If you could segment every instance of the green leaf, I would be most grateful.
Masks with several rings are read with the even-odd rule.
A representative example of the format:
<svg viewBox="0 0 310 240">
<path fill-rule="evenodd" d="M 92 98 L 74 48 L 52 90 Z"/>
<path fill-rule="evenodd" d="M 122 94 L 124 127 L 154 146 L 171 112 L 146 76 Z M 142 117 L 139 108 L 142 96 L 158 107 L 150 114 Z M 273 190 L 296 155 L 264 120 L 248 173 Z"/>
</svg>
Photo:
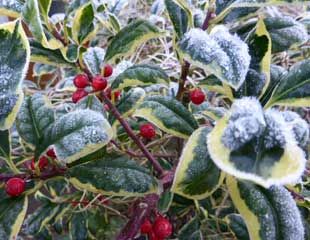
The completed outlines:
<svg viewBox="0 0 310 240">
<path fill-rule="evenodd" d="M 165 0 L 166 9 L 167 9 L 169 16 L 174 28 L 174 30 L 176 34 L 178 39 L 181 39 L 183 35 L 187 32 L 188 28 L 188 18 L 186 12 L 177 4 L 174 1 L 170 0 Z"/>
<path fill-rule="evenodd" d="M 84 212 L 80 212 L 73 214 L 73 215 L 71 219 L 70 218 L 69 227 L 70 239 L 75 240 L 83 240 L 87 239 L 88 234 L 87 223 L 88 225 L 87 214 Z"/>
<path fill-rule="evenodd" d="M 264 20 L 268 31 L 272 40 L 272 53 L 276 53 L 278 52 L 285 51 L 297 44 L 304 42 L 308 40 L 308 35 L 307 30 L 304 25 L 298 22 L 291 17 L 287 16 L 283 16 L 279 17 L 269 17 Z"/>
<path fill-rule="evenodd" d="M 73 18 L 72 35 L 73 39 L 76 43 L 81 45 L 88 41 L 95 35 L 97 30 L 94 24 L 94 12 L 93 7 L 91 2 L 88 3 L 80 7 L 75 13 L 74 20 Z"/>
<path fill-rule="evenodd" d="M 10 134 L 8 130 L 4 130 L 6 131 L 0 131 L 0 158 L 9 159 L 10 159 L 11 153 L 10 136 Z"/>
<path fill-rule="evenodd" d="M 14 198 L 6 198 L 1 200 L 0 203 L 0 209 L 1 213 L 0 220 L 0 235 L 1 239 L 6 240 L 13 239 L 17 239 L 17 236 L 20 231 L 21 228 L 27 211 L 28 205 L 28 200 L 27 196 L 20 196 L 22 197 Z"/>
<path fill-rule="evenodd" d="M 33 68 L 33 76 L 39 77 L 46 74 L 53 74 L 57 69 L 56 67 L 49 65 L 38 63 L 36 63 Z"/>
<path fill-rule="evenodd" d="M 63 46 L 61 42 L 53 37 L 52 35 L 44 31 L 44 29 L 43 24 L 41 20 L 41 15 L 38 0 L 27 0 L 24 6 L 22 15 L 24 20 L 29 28 L 35 39 L 39 42 L 40 42 L 43 47 L 46 48 L 54 50 L 54 49 L 58 49 Z M 42 13 L 45 14 L 45 12 Z"/>
<path fill-rule="evenodd" d="M 108 155 L 101 159 L 89 162 L 88 163 L 76 166 L 69 169 L 68 173 L 70 177 L 69 180 L 74 186 L 80 189 L 85 189 L 91 192 L 107 195 L 120 196 L 142 196 L 149 193 L 158 192 L 156 180 L 150 174 L 148 170 L 140 166 L 134 161 L 130 160 L 124 156 L 116 156 Z"/>
<path fill-rule="evenodd" d="M 105 50 L 99 47 L 91 47 L 87 49 L 87 50 L 83 55 L 83 60 L 86 66 L 90 71 L 93 75 L 97 75 L 102 73 L 102 70 L 104 66 L 104 64 Z"/>
<path fill-rule="evenodd" d="M 145 119 L 152 123 L 162 130 L 168 133 L 181 138 L 188 138 L 192 133 L 198 127 L 197 123 L 191 113 L 178 101 L 174 98 L 156 95 L 145 98 L 143 102 L 138 107 L 134 114 L 135 117 L 140 117 Z"/>
<path fill-rule="evenodd" d="M 160 198 L 158 202 L 158 207 L 157 205 L 158 210 L 162 213 L 164 213 L 168 212 L 171 205 L 173 201 L 174 194 L 169 190 L 167 190 L 161 194 L 160 197 Z"/>
<path fill-rule="evenodd" d="M 19 135 L 28 143 L 34 146 L 38 146 L 42 142 L 44 135 L 45 131 L 54 123 L 55 119 L 55 113 L 51 107 L 51 103 L 42 94 L 36 93 L 35 95 L 29 96 L 25 98 L 17 117 L 16 121 L 16 125 Z"/>
<path fill-rule="evenodd" d="M 51 128 L 47 129 L 44 136 L 44 141 L 40 147 L 39 151 L 42 152 L 46 150 L 48 146 L 53 145 L 57 156 L 57 159 L 65 163 L 70 163 L 79 159 L 99 149 L 107 144 L 111 139 L 113 135 L 112 128 L 102 114 L 88 109 L 84 110 L 77 110 L 64 115 L 57 119 Z"/>
<path fill-rule="evenodd" d="M 78 45 L 74 44 L 71 44 L 69 45 L 60 49 L 61 53 L 66 61 L 72 63 L 78 62 L 77 61 L 79 57 L 79 53 L 80 49 Z"/>
<path fill-rule="evenodd" d="M 250 98 L 243 98 L 243 99 L 235 101 L 230 112 L 217 122 L 216 125 L 208 136 L 208 149 L 212 159 L 219 168 L 229 174 L 238 178 L 252 181 L 267 188 L 275 184 L 290 184 L 296 182 L 301 176 L 304 170 L 306 160 L 303 150 L 298 146 L 297 142 L 302 140 L 298 138 L 292 130 L 292 127 L 288 127 L 291 123 L 285 118 L 286 112 L 280 112 L 274 109 L 263 112 L 262 108 L 259 102 Z"/>
<path fill-rule="evenodd" d="M 191 136 L 187 142 L 182 152 L 176 171 L 173 184 L 171 191 L 187 198 L 194 199 L 202 199 L 206 198 L 212 194 L 222 183 L 224 176 L 221 172 L 213 162 L 208 152 L 206 139 L 210 131 L 210 129 L 206 127 L 203 127 L 196 130 Z"/>
<path fill-rule="evenodd" d="M 310 107 L 310 60 L 304 60 L 293 65 L 288 73 L 281 77 L 280 81 L 273 93 L 271 98 L 269 102 L 267 103 L 267 107 L 274 105 L 295 106 L 299 106 Z"/>
<path fill-rule="evenodd" d="M 107 114 L 105 110 L 104 109 L 103 105 L 100 101 L 96 96 L 91 94 L 92 95 L 89 95 L 80 100 L 79 102 L 75 104 L 75 110 L 80 109 L 88 109 L 101 113 L 105 118 Z"/>
<path fill-rule="evenodd" d="M 118 76 L 113 82 L 111 86 L 112 89 L 117 90 L 121 90 L 127 87 L 131 86 L 146 86 L 156 84 L 163 84 L 168 85 L 169 81 L 169 78 L 167 74 L 160 68 L 156 66 L 150 65 L 140 64 L 142 65 L 135 65 L 127 69 L 119 75 Z"/>
<path fill-rule="evenodd" d="M 30 41 L 31 49 L 31 62 L 41 63 L 58 67 L 73 67 L 74 65 L 66 60 L 59 49 L 53 50 L 45 48 L 38 42 L 34 41 Z"/>
<path fill-rule="evenodd" d="M 236 90 L 241 86 L 245 79 L 250 63 L 250 56 L 248 52 L 248 47 L 237 35 L 231 35 L 225 27 L 213 28 L 211 35 L 201 29 L 195 28 L 186 33 L 178 45 L 180 55 L 188 62 L 203 69 L 207 72 L 213 74 L 223 82 L 231 86 Z"/>
<path fill-rule="evenodd" d="M 210 91 L 212 91 L 220 94 L 224 96 L 222 97 L 226 97 L 232 101 L 233 101 L 234 98 L 232 89 L 226 84 L 223 84 L 218 78 L 213 75 L 211 75 L 206 78 L 200 81 L 199 82 L 199 86 L 205 87 L 206 88 Z"/>
<path fill-rule="evenodd" d="M 0 26 L 0 53 L 1 51 L 0 61 L 0 130 L 5 130 L 10 128 L 13 124 L 23 100 L 22 82 L 28 67 L 30 52 L 29 43 L 25 33 L 19 21 L 2 24 Z"/>
<path fill-rule="evenodd" d="M 49 24 L 49 12 L 51 7 L 52 1 L 53 0 L 39 0 L 38 5 L 39 3 L 39 9 L 42 17 L 47 25 Z"/>
<path fill-rule="evenodd" d="M 197 216 L 193 218 L 181 228 L 179 233 L 178 238 L 180 240 L 202 240 L 203 238 L 202 233 L 200 229 L 200 225 L 199 216 L 198 218 Z"/>
<path fill-rule="evenodd" d="M 162 36 L 162 32 L 155 26 L 145 20 L 135 20 L 125 27 L 114 36 L 108 47 L 106 52 L 105 61 L 113 61 L 117 58 L 121 57 L 130 56 L 135 50 L 139 46 L 143 43 L 151 39 L 156 38 Z"/>
<path fill-rule="evenodd" d="M 0 3 L 0 15 L 8 16 L 11 17 L 15 18 L 19 17 L 20 14 L 22 10 L 24 2 L 20 0 L 13 0 L 15 1 L 7 0 L 2 0 Z"/>
<path fill-rule="evenodd" d="M 226 221 L 230 229 L 233 233 L 237 240 L 250 240 L 249 234 L 247 230 L 246 224 L 243 219 L 239 214 L 230 214 L 225 217 L 225 221 Z"/>
<path fill-rule="evenodd" d="M 234 204 L 244 219 L 251 239 L 265 240 L 276 239 L 290 240 L 288 239 L 300 240 L 304 240 L 304 230 L 300 214 L 295 202 L 289 192 L 283 186 L 273 186 L 268 189 L 264 189 L 256 185 L 246 182 L 239 181 L 239 182 L 232 177 L 228 177 L 226 181 L 232 199 Z"/>
<path fill-rule="evenodd" d="M 188 20 L 189 27 L 193 28 L 194 26 L 194 20 L 192 12 L 191 7 L 188 0 L 171 0 L 180 7 L 186 12 Z"/>
</svg>

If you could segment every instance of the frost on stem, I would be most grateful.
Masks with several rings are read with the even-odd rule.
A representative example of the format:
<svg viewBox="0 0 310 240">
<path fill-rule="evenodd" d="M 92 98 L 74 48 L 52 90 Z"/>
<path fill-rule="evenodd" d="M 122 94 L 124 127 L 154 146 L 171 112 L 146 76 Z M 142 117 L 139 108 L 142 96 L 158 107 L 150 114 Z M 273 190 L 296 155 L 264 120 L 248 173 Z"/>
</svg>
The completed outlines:
<svg viewBox="0 0 310 240">
<path fill-rule="evenodd" d="M 301 118 L 297 113 L 290 111 L 284 111 L 286 112 L 282 112 L 282 114 L 287 125 L 292 129 L 294 136 L 296 140 L 302 147 L 306 145 L 309 139 L 309 127 L 306 121 Z"/>
<path fill-rule="evenodd" d="M 263 115 L 263 110 L 258 100 L 254 98 L 247 97 L 236 101 L 232 106 L 231 114 L 228 125 L 223 134 L 222 139 L 223 144 L 228 148 L 232 150 L 235 150 L 239 148 L 243 145 L 251 140 L 255 137 L 259 136 L 263 131 L 265 127 L 265 123 Z"/>
</svg>

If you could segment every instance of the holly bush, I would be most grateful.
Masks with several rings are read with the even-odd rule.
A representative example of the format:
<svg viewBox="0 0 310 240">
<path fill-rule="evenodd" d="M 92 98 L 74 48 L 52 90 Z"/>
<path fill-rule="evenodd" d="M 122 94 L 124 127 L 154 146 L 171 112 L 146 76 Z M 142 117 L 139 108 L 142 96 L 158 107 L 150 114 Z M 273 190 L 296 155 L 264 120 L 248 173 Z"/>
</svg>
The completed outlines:
<svg viewBox="0 0 310 240">
<path fill-rule="evenodd" d="M 1 165 L 0 180 L 0 239 L 150 239 L 154 240 L 173 239 L 224 239 L 301 240 L 310 238 L 310 168 L 306 166 L 309 151 L 310 64 L 309 55 L 309 2 L 282 1 L 228 0 L 193 1 L 179 0 L 136 1 L 116 0 L 69 0 L 64 2 L 48 0 L 1 0 L 0 14 L 8 17 L 0 26 L 0 150 Z"/>
</svg>

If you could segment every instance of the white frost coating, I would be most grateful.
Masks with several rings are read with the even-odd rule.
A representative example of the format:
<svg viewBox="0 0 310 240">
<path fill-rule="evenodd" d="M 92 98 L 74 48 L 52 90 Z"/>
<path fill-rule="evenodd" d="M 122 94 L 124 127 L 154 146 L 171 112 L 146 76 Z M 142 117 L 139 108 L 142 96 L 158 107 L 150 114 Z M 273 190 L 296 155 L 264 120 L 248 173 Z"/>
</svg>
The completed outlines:
<svg viewBox="0 0 310 240">
<path fill-rule="evenodd" d="M 1 0 L 0 4 L 0 8 L 3 7 L 9 9 L 13 9 L 15 11 L 20 12 L 22 9 L 22 3 L 18 2 L 20 1 L 14 0 Z"/>
<path fill-rule="evenodd" d="M 222 137 L 222 141 L 225 146 L 231 150 L 235 150 L 239 148 L 243 145 L 251 140 L 255 137 L 259 137 L 265 128 L 266 124 L 264 120 L 263 110 L 258 100 L 250 97 L 246 97 L 239 100 L 236 100 L 232 106 L 228 125 L 227 126 Z"/>
<path fill-rule="evenodd" d="M 240 87 L 245 80 L 249 67 L 251 58 L 248 52 L 248 46 L 236 35 L 231 35 L 228 30 L 222 26 L 218 26 L 212 30 L 210 36 L 219 44 L 222 49 L 227 55 L 230 60 L 228 65 L 224 65 L 226 64 L 219 59 L 219 63 L 223 70 L 224 77 L 235 86 L 236 90 Z"/>
<path fill-rule="evenodd" d="M 304 240 L 304 229 L 300 213 L 298 209 L 294 200 L 291 195 L 284 187 L 280 186 L 272 186 L 268 191 L 272 194 L 268 194 L 270 200 L 274 208 L 278 218 L 279 226 L 281 233 L 282 240 Z"/>
<path fill-rule="evenodd" d="M 101 70 L 103 69 L 104 65 L 105 50 L 99 47 L 90 47 L 92 48 L 88 48 L 87 53 L 86 51 L 83 55 L 83 60 L 87 67 L 91 72 L 93 75 L 101 74 Z"/>
<path fill-rule="evenodd" d="M 113 73 L 112 76 L 110 76 L 108 80 L 109 80 L 110 83 L 112 83 L 116 77 L 122 73 L 127 69 L 134 65 L 131 61 L 124 60 L 122 61 L 113 69 Z"/>
<path fill-rule="evenodd" d="M 301 118 L 297 113 L 290 111 L 284 111 L 286 112 L 282 112 L 282 114 L 286 122 L 286 126 L 289 126 L 292 130 L 295 138 L 298 143 L 302 146 L 306 146 L 307 143 L 309 139 L 309 126 L 306 121 Z"/>
</svg>

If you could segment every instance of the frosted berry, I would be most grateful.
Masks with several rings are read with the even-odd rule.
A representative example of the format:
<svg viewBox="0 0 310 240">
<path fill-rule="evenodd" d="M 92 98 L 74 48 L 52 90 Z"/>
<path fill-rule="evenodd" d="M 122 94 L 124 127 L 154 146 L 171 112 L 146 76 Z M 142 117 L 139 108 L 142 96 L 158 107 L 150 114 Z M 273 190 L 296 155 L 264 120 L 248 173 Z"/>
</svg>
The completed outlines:
<svg viewBox="0 0 310 240">
<path fill-rule="evenodd" d="M 154 223 L 153 226 L 153 230 L 156 236 L 161 239 L 169 237 L 172 233 L 172 226 L 170 222 L 165 218 L 160 216 L 156 218 Z"/>
<path fill-rule="evenodd" d="M 13 178 L 9 179 L 6 183 L 5 189 L 7 194 L 12 197 L 16 197 L 22 194 L 25 190 L 25 181 L 23 179 L 14 177 L 16 178 Z"/>
<path fill-rule="evenodd" d="M 147 123 L 140 126 L 140 135 L 145 138 L 147 139 L 151 139 L 155 137 L 156 133 L 155 129 L 153 125 L 149 123 Z"/>
<path fill-rule="evenodd" d="M 141 225 L 140 228 L 140 232 L 143 234 L 147 234 L 151 232 L 152 230 L 152 224 L 149 220 L 145 220 Z"/>
<path fill-rule="evenodd" d="M 92 81 L 92 86 L 94 91 L 98 91 L 103 90 L 107 87 L 107 79 L 102 77 L 103 76 L 98 75 L 94 77 Z"/>
<path fill-rule="evenodd" d="M 79 100 L 88 95 L 88 91 L 87 93 L 84 89 L 79 89 L 77 90 L 73 93 L 72 98 L 73 103 L 77 103 Z"/>
<path fill-rule="evenodd" d="M 41 158 L 40 156 L 39 163 L 39 169 L 42 170 L 46 168 L 48 166 L 49 162 L 47 158 L 48 157 L 43 156 Z M 35 170 L 35 163 L 34 159 L 32 159 L 31 164 L 31 169 L 34 170 Z"/>
<path fill-rule="evenodd" d="M 53 148 L 50 148 L 46 153 L 47 156 L 51 158 L 56 158 L 57 157 Z"/>
<path fill-rule="evenodd" d="M 113 67 L 111 65 L 107 64 L 106 64 L 104 68 L 104 77 L 110 77 L 113 73 Z"/>
<path fill-rule="evenodd" d="M 87 75 L 85 74 L 79 74 L 75 76 L 74 81 L 73 81 L 75 86 L 78 88 L 84 88 L 88 86 L 89 84 L 89 79 Z"/>
<path fill-rule="evenodd" d="M 194 104 L 198 105 L 204 102 L 205 100 L 205 95 L 203 91 L 199 89 L 196 89 L 190 92 L 190 99 Z"/>
</svg>

